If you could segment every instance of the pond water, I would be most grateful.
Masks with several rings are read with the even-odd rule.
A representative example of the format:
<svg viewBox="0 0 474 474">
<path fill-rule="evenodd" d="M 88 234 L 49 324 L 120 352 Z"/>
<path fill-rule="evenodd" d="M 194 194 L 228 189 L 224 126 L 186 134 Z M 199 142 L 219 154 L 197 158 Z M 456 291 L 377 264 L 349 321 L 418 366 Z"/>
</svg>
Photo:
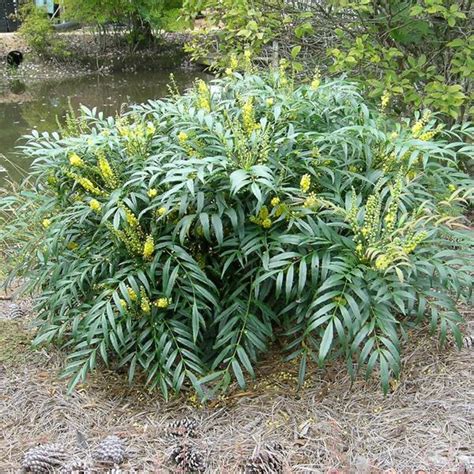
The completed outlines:
<svg viewBox="0 0 474 474">
<path fill-rule="evenodd" d="M 58 121 L 62 121 L 69 108 L 69 101 L 76 110 L 81 103 L 90 108 L 96 107 L 107 115 L 113 115 L 127 105 L 143 102 L 149 99 L 160 98 L 168 95 L 167 86 L 170 82 L 170 73 L 173 73 L 176 84 L 183 90 L 191 86 L 196 77 L 208 79 L 208 75 L 198 71 L 187 71 L 179 69 L 172 71 L 168 70 L 160 72 L 126 72 L 103 76 L 90 76 L 59 81 L 49 80 L 26 86 L 19 80 L 11 80 L 0 85 L 0 186 L 8 179 L 18 182 L 27 171 L 30 163 L 20 153 L 16 148 L 21 141 L 21 136 L 28 133 L 34 128 L 40 132 L 56 130 Z"/>
</svg>

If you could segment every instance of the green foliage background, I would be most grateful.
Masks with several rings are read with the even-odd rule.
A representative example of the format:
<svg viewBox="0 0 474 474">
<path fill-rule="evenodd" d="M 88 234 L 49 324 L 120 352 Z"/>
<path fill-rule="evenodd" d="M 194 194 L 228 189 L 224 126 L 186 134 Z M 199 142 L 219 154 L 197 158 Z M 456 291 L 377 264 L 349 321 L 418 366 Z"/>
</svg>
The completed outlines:
<svg viewBox="0 0 474 474">
<path fill-rule="evenodd" d="M 184 11 L 191 19 L 199 12 L 204 13 L 209 29 L 189 43 L 188 50 L 197 58 L 207 58 L 218 69 L 227 66 L 231 54 L 242 55 L 246 49 L 265 63 L 275 61 L 274 41 L 278 42 L 278 57 L 290 62 L 295 70 L 310 75 L 317 66 L 332 74 L 346 74 L 352 79 L 357 79 L 368 95 L 379 98 L 385 94 L 391 97 L 391 107 L 395 113 L 410 113 L 423 107 L 442 112 L 452 120 L 469 120 L 472 115 L 474 56 L 473 16 L 474 10 L 471 0 L 334 0 L 299 2 L 279 0 L 264 1 L 232 0 L 185 0 Z"/>
<path fill-rule="evenodd" d="M 0 210 L 7 216 L 0 227 L 3 243 L 23 241 L 15 274 L 27 275 L 32 290 L 40 290 L 37 343 L 58 342 L 70 353 L 65 371 L 73 387 L 102 361 L 109 365 L 114 359 L 128 367 L 131 381 L 137 372 L 144 373 L 151 387 L 158 387 L 166 397 L 190 383 L 203 395 L 203 388 L 226 388 L 234 379 L 243 387 L 261 356 L 273 346 L 286 357 L 299 360 L 301 384 L 309 363 L 323 364 L 331 358 L 344 358 L 352 377 L 361 371 L 379 376 L 384 390 L 400 370 L 400 352 L 408 328 L 427 322 L 444 342 L 449 332 L 460 342 L 458 302 L 472 300 L 473 239 L 462 227 L 462 214 L 472 195 L 472 181 L 459 164 L 472 155 L 474 127 L 468 124 L 444 130 L 429 113 L 410 121 L 395 121 L 367 106 L 354 84 L 338 80 L 297 86 L 285 69 L 263 76 L 227 71 L 228 77 L 208 85 L 201 81 L 186 95 L 148 102 L 115 119 L 84 108 L 82 118 L 70 121 L 62 134 L 32 134 L 22 150 L 35 159 L 32 176 L 19 195 L 6 195 L 0 202 Z"/>
</svg>

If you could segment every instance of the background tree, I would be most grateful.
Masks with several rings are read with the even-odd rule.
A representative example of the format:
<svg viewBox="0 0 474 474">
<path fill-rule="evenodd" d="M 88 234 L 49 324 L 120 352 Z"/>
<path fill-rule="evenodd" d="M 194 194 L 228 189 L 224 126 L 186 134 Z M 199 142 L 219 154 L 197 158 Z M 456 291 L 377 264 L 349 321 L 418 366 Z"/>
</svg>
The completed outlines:
<svg viewBox="0 0 474 474">
<path fill-rule="evenodd" d="M 165 26 L 170 17 L 176 17 L 182 5 L 181 0 L 108 0 L 103 1 L 95 0 L 64 0 L 65 11 L 68 18 L 94 25 L 101 31 L 112 24 L 119 24 L 127 26 L 128 38 L 133 47 L 149 45 L 155 39 L 157 30 Z"/>
</svg>

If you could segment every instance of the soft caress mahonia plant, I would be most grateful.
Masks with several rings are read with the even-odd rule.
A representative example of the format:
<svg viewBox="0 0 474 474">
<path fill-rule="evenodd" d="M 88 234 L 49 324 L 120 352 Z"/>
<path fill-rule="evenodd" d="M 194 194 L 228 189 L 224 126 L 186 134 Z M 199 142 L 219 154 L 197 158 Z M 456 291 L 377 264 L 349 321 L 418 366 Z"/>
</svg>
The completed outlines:
<svg viewBox="0 0 474 474">
<path fill-rule="evenodd" d="M 144 104 L 115 120 L 87 110 L 83 113 L 90 132 L 79 136 L 31 135 L 23 150 L 33 158 L 33 190 L 25 189 L 22 217 L 29 216 L 31 231 L 23 249 L 20 269 L 31 278 L 31 286 L 40 290 L 37 343 L 59 341 L 70 353 L 65 374 L 71 377 L 71 387 L 85 378 L 101 358 L 107 365 L 112 358 L 129 367 L 130 380 L 138 370 L 146 374 L 149 385 L 160 387 L 165 396 L 191 382 L 197 389 L 227 386 L 234 377 L 242 387 L 259 359 L 277 338 L 283 354 L 299 362 L 301 383 L 308 363 L 343 356 L 353 377 L 360 368 L 379 375 L 385 391 L 400 369 L 400 340 L 406 328 L 427 320 L 443 340 L 450 331 L 459 339 L 457 301 L 471 298 L 472 242 L 460 224 L 463 207 L 469 200 L 472 181 L 458 169 L 458 161 L 472 155 L 473 147 L 462 141 L 474 133 L 472 125 L 443 130 L 428 112 L 409 123 L 393 123 L 380 112 L 368 110 L 353 84 L 319 81 L 297 87 L 279 71 L 263 77 L 233 73 L 209 86 L 201 81 L 186 95 Z M 3 199 L 4 208 L 15 208 L 12 198 Z"/>
</svg>

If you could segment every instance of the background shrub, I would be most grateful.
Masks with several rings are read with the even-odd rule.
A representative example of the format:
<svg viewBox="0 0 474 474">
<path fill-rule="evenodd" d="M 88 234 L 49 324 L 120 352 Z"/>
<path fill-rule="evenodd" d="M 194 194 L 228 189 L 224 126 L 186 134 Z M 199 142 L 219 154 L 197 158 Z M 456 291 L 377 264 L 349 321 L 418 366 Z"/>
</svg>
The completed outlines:
<svg viewBox="0 0 474 474">
<path fill-rule="evenodd" d="M 62 58 L 69 55 L 68 51 L 65 49 L 64 44 L 57 36 L 52 25 L 45 8 L 36 7 L 33 3 L 26 3 L 20 9 L 21 25 L 19 29 L 19 34 L 24 38 L 28 45 L 35 53 L 46 56 L 54 56 L 58 58 Z"/>
<path fill-rule="evenodd" d="M 85 109 L 78 136 L 71 128 L 65 135 L 32 133 L 23 151 L 35 159 L 31 184 L 18 197 L 8 196 L 1 201 L 3 210 L 15 210 L 20 219 L 4 227 L 3 239 L 19 229 L 25 238 L 17 271 L 30 277 L 30 288 L 40 290 L 37 343 L 57 341 L 70 352 L 65 372 L 73 387 L 102 361 L 109 365 L 112 358 L 129 367 L 130 381 L 137 371 L 145 373 L 149 384 L 160 388 L 165 396 L 190 382 L 200 391 L 203 383 L 224 389 L 234 378 L 243 387 L 247 374 L 253 377 L 255 364 L 273 343 L 287 358 L 299 360 L 301 384 L 308 363 L 343 357 L 352 376 L 362 370 L 379 375 L 384 390 L 400 370 L 400 346 L 409 328 L 427 321 L 443 342 L 450 331 L 459 342 L 457 302 L 471 299 L 472 238 L 461 226 L 463 210 L 471 195 L 472 180 L 458 168 L 459 161 L 472 154 L 473 146 L 463 141 L 473 137 L 474 128 L 467 124 L 444 130 L 428 112 L 410 121 L 395 122 L 367 107 L 353 84 L 340 81 L 322 82 L 317 76 L 310 85 L 295 86 L 285 72 L 243 76 L 228 69 L 228 77 L 208 85 L 201 81 L 187 95 L 149 102 L 116 119 Z"/>
<path fill-rule="evenodd" d="M 184 10 L 190 18 L 204 12 L 209 29 L 189 43 L 188 48 L 195 57 L 207 57 L 216 68 L 225 68 L 233 54 L 242 55 L 247 51 L 260 58 L 260 64 L 275 61 L 275 55 L 290 63 L 296 71 L 311 75 L 317 67 L 331 74 L 345 74 L 357 81 L 366 93 L 375 98 L 390 97 L 390 107 L 397 113 L 411 113 L 423 106 L 441 112 L 452 120 L 470 120 L 472 112 L 474 61 L 473 10 L 471 1 L 459 0 L 354 0 L 293 1 L 281 0 L 261 1 L 205 0 L 185 0 Z M 274 42 L 278 42 L 278 50 L 274 50 Z"/>
</svg>

